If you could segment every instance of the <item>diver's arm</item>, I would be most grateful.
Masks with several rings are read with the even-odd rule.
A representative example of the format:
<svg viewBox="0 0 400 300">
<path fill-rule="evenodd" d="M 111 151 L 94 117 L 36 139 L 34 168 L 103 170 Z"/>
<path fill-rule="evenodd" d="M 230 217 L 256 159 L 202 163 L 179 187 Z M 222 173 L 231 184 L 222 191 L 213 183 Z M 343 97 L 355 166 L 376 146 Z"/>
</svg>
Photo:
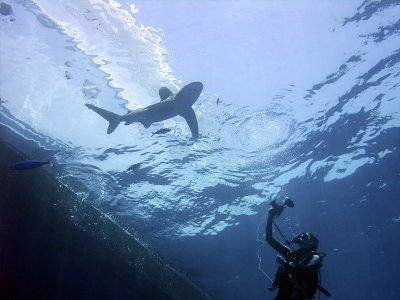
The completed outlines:
<svg viewBox="0 0 400 300">
<path fill-rule="evenodd" d="M 268 216 L 266 228 L 266 240 L 270 246 L 286 258 L 291 250 L 290 249 L 273 238 L 272 231 L 272 226 L 273 218 L 275 217 L 276 213 L 273 209 L 269 209 L 271 210 L 268 210 Z"/>
</svg>

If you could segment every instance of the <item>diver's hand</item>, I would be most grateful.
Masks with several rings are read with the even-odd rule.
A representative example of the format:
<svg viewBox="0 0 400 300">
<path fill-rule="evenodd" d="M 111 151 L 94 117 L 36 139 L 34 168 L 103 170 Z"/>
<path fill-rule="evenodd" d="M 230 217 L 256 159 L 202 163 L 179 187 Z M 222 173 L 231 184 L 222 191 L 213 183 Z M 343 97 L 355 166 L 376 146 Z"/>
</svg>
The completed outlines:
<svg viewBox="0 0 400 300">
<path fill-rule="evenodd" d="M 273 218 L 279 216 L 283 211 L 285 207 L 284 204 L 278 205 L 275 200 L 273 200 L 269 203 L 271 207 L 268 211 L 268 213 L 269 217 Z"/>
<path fill-rule="evenodd" d="M 277 210 L 273 207 L 272 207 L 268 209 L 268 215 L 270 218 L 274 218 L 277 214 Z"/>
</svg>

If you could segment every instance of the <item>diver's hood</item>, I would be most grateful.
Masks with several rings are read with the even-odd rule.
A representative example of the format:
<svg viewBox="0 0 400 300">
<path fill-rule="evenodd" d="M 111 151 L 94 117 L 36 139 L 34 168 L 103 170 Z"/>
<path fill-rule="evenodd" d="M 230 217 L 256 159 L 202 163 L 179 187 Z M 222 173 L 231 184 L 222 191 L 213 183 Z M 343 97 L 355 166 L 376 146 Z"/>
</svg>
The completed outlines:
<svg viewBox="0 0 400 300">
<path fill-rule="evenodd" d="M 292 242 L 298 244 L 300 248 L 308 249 L 311 250 L 316 251 L 318 247 L 318 240 L 315 236 L 310 233 L 302 233 L 293 239 Z"/>
</svg>

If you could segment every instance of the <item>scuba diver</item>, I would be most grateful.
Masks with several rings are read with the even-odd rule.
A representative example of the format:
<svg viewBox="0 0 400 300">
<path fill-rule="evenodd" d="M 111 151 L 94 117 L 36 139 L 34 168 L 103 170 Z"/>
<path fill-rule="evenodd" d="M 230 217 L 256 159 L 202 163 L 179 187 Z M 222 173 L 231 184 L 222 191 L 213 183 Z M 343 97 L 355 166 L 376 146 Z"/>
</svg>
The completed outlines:
<svg viewBox="0 0 400 300">
<path fill-rule="evenodd" d="M 282 204 L 278 205 L 274 199 L 270 204 L 271 206 L 268 211 L 268 218 L 266 228 L 266 240 L 270 246 L 276 250 L 280 255 L 277 256 L 277 261 L 280 265 L 276 273 L 275 278 L 269 290 L 272 291 L 278 288 L 278 292 L 274 300 L 299 300 L 312 299 L 317 289 L 329 297 L 330 293 L 320 286 L 319 270 L 322 265 L 322 260 L 325 256 L 325 254 L 317 252 L 318 246 L 318 240 L 312 233 L 303 233 L 296 237 L 291 241 L 286 240 L 274 221 L 274 218 L 280 216 L 285 207 L 294 207 L 293 201 L 286 197 Z M 272 236 L 272 227 L 273 223 L 285 241 L 285 245 L 279 242 Z M 293 243 L 298 245 L 298 249 L 294 250 L 290 247 Z"/>
</svg>

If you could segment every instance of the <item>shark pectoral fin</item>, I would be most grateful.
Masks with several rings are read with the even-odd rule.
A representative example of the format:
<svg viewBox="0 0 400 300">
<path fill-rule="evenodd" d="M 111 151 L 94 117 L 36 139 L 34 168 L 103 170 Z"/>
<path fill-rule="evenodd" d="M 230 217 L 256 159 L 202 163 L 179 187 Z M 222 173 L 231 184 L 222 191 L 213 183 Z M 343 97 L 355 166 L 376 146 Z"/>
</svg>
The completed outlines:
<svg viewBox="0 0 400 300">
<path fill-rule="evenodd" d="M 199 134 L 198 125 L 197 119 L 194 110 L 190 107 L 189 107 L 179 114 L 186 119 L 186 121 L 189 126 L 190 130 L 191 130 L 193 139 L 197 139 Z"/>
<path fill-rule="evenodd" d="M 121 119 L 119 115 L 114 113 L 95 106 L 90 104 L 85 104 L 88 108 L 94 111 L 105 119 L 110 123 L 108 127 L 107 132 L 109 134 L 113 132 L 117 127 L 121 121 Z"/>
</svg>

